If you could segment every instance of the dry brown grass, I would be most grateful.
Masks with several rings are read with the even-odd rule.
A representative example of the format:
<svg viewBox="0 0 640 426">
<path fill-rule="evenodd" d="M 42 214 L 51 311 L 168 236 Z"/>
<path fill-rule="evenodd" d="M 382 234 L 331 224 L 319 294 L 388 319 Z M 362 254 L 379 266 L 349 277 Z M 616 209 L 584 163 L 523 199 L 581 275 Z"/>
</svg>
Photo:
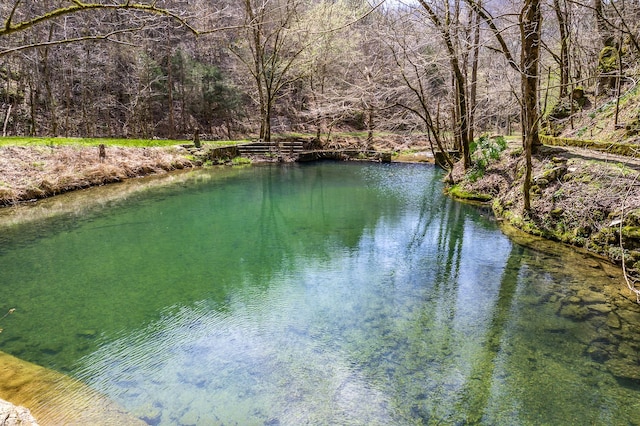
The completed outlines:
<svg viewBox="0 0 640 426">
<path fill-rule="evenodd" d="M 193 166 L 192 162 L 185 157 L 186 153 L 175 148 L 137 148 L 107 147 L 106 158 L 101 161 L 98 155 L 98 149 L 94 147 L 83 147 L 65 146 L 43 147 L 8 146 L 0 148 L 0 205 L 10 205 L 24 201 L 42 198 L 78 189 L 120 181 L 130 178 L 161 173 Z"/>
</svg>

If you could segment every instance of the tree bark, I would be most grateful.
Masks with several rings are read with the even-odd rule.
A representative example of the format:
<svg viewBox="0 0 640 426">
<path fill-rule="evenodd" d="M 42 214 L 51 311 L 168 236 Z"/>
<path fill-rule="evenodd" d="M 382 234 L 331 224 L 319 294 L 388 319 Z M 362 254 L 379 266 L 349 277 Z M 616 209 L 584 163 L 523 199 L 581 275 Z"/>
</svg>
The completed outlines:
<svg viewBox="0 0 640 426">
<path fill-rule="evenodd" d="M 471 72 L 471 76 L 469 96 L 469 134 L 468 139 L 470 143 L 474 140 L 475 119 L 477 96 L 478 67 L 479 59 L 480 37 L 480 16 L 476 13 L 474 13 L 474 26 L 473 30 L 474 32 L 472 49 Z M 479 0 L 479 7 L 482 7 L 482 0 Z"/>
<path fill-rule="evenodd" d="M 521 64 L 522 72 L 523 118 L 523 140 L 525 155 L 525 177 L 523 186 L 524 208 L 526 212 L 531 210 L 530 194 L 532 170 L 532 153 L 535 147 L 539 145 L 538 124 L 538 76 L 541 23 L 541 15 L 540 0 L 524 0 L 524 4 L 520 14 L 520 26 L 522 43 Z"/>
<path fill-rule="evenodd" d="M 554 9 L 558 23 L 560 38 L 560 53 L 559 57 L 560 75 L 560 82 L 559 97 L 562 98 L 566 96 L 568 92 L 569 78 L 570 73 L 569 66 L 569 32 L 567 6 L 565 1 L 564 6 L 564 10 L 561 4 L 561 0 L 554 0 Z"/>
</svg>

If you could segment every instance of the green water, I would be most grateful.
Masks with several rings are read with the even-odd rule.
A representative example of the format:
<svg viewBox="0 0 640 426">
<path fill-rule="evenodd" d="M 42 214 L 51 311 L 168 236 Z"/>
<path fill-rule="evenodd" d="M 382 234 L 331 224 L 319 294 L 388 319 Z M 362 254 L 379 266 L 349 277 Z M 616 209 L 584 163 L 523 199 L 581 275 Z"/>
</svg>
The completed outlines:
<svg viewBox="0 0 640 426">
<path fill-rule="evenodd" d="M 202 171 L 119 197 L 106 198 L 99 190 L 87 192 L 89 203 L 21 224 L 10 216 L 28 217 L 34 206 L 1 215 L 0 245 L 0 308 L 16 307 L 15 313 L 1 322 L 0 349 L 24 359 L 75 376 L 152 425 L 402 425 L 425 424 L 548 425 L 640 425 L 640 312 L 617 271 L 596 260 L 553 246 L 526 248 L 505 236 L 486 212 L 442 197 L 441 174 L 432 166 L 320 163 L 311 165 L 268 166 Z"/>
</svg>

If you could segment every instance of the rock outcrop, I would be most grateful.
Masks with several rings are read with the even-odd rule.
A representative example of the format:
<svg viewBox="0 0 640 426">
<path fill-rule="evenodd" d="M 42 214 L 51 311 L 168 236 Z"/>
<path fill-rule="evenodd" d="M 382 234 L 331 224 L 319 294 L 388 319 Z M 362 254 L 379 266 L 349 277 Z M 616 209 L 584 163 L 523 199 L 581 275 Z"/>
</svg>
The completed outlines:
<svg viewBox="0 0 640 426">
<path fill-rule="evenodd" d="M 0 426 L 38 426 L 37 422 L 28 409 L 21 406 L 16 406 L 6 401 L 0 399 Z"/>
</svg>

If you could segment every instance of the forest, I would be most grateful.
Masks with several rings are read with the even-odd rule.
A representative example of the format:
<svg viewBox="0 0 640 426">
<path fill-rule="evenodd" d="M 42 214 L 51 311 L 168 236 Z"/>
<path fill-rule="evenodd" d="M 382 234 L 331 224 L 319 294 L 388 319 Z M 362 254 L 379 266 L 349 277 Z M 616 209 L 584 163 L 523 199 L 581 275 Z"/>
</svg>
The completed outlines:
<svg viewBox="0 0 640 426">
<path fill-rule="evenodd" d="M 374 130 L 423 135 L 440 150 L 455 148 L 461 153 L 465 169 L 470 166 L 470 143 L 480 134 L 522 132 L 526 156 L 539 142 L 537 133 L 558 134 L 576 112 L 620 99 L 623 94 L 635 90 L 639 69 L 640 6 L 636 1 L 508 0 L 388 0 L 378 1 L 344 0 L 319 1 L 305 0 L 175 0 L 140 2 L 109 0 L 85 2 L 79 0 L 30 2 L 11 0 L 0 5 L 4 25 L 0 29 L 0 124 L 3 135 L 151 138 L 189 139 L 196 131 L 206 139 L 234 139 L 248 134 L 269 142 L 272 133 L 296 132 L 323 135 L 328 141 L 333 130 L 367 131 L 370 141 Z"/>
</svg>

